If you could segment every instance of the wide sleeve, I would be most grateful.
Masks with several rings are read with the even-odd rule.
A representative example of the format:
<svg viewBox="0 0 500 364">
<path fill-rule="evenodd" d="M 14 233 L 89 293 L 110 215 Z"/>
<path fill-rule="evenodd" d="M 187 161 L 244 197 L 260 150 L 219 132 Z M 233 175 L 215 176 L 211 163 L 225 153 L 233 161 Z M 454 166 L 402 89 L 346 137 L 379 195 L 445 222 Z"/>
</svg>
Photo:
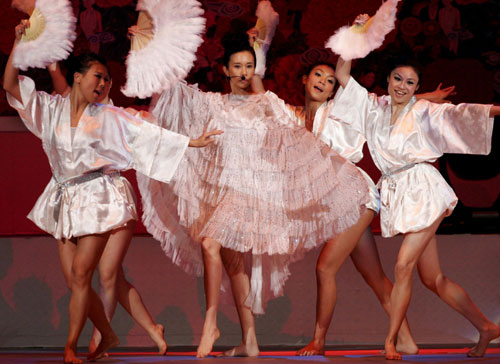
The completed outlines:
<svg viewBox="0 0 500 364">
<path fill-rule="evenodd" d="M 421 100 L 417 103 L 416 108 L 421 115 L 420 120 L 422 120 L 423 127 L 428 129 L 426 132 L 427 136 L 438 149 L 443 153 L 478 154 L 490 154 L 491 148 L 494 119 L 489 116 L 491 105 L 473 104 L 462 103 L 457 105 L 447 104 L 438 104 L 430 102 L 426 100 Z"/>
<path fill-rule="evenodd" d="M 27 129 L 41 139 L 44 126 L 52 119 L 55 105 L 60 98 L 52 96 L 44 92 L 37 92 L 34 81 L 28 77 L 22 76 L 18 77 L 22 103 L 10 94 L 7 92 L 7 100 L 10 106 L 17 110 L 21 119 L 25 125 Z"/>
<path fill-rule="evenodd" d="M 104 113 L 103 128 L 107 138 L 100 138 L 108 143 L 104 146 L 107 150 L 114 148 L 116 153 L 123 152 L 129 160 L 129 167 L 151 178 L 167 183 L 170 181 L 178 166 L 189 144 L 189 137 L 172 132 L 139 117 L 140 116 L 146 116 L 142 113 L 133 114 L 122 109 L 110 106 L 102 106 L 105 108 Z"/>
<path fill-rule="evenodd" d="M 333 100 L 329 116 L 334 119 L 338 119 L 350 125 L 355 130 L 363 135 L 365 135 L 366 126 L 369 120 L 370 111 L 377 107 L 378 103 L 376 95 L 371 94 L 352 77 L 351 76 L 349 81 L 345 88 L 340 87 L 337 92 Z"/>
<path fill-rule="evenodd" d="M 185 135 L 196 137 L 205 131 L 207 122 L 210 120 L 210 113 L 211 107 L 219 102 L 220 94 L 202 92 L 194 85 L 189 85 L 183 81 L 179 81 L 176 85 L 164 91 L 155 98 L 150 111 L 156 119 L 156 123 L 163 128 Z"/>
</svg>

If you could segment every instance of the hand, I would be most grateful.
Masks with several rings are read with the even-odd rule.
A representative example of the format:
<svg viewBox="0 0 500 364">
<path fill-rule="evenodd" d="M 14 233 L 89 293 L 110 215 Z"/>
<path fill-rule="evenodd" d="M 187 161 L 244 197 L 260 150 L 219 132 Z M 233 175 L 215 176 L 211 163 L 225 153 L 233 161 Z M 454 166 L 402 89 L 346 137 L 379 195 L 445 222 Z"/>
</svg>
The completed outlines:
<svg viewBox="0 0 500 364">
<path fill-rule="evenodd" d="M 433 91 L 429 93 L 425 94 L 425 98 L 430 101 L 437 103 L 451 103 L 451 101 L 446 99 L 449 96 L 457 95 L 455 91 L 454 93 L 455 87 L 456 86 L 452 86 L 441 89 L 442 83 L 439 83 L 438 87 Z"/>
<path fill-rule="evenodd" d="M 29 28 L 30 24 L 28 19 L 23 19 L 15 28 L 15 42 L 18 42 L 25 33 L 26 29 Z"/>
<path fill-rule="evenodd" d="M 368 21 L 370 18 L 368 14 L 360 14 L 355 18 L 354 23 L 354 25 L 360 26 L 364 26 Z"/>
<path fill-rule="evenodd" d="M 199 138 L 195 139 L 190 139 L 189 143 L 189 147 L 204 147 L 212 143 L 216 140 L 213 136 L 223 134 L 223 131 L 217 130 L 211 130 L 211 131 L 203 133 Z"/>
<path fill-rule="evenodd" d="M 128 28 L 127 37 L 127 38 L 131 39 L 134 36 L 139 32 L 139 29 L 137 25 L 133 25 Z"/>
<path fill-rule="evenodd" d="M 259 31 L 254 27 L 247 31 L 247 34 L 249 38 L 249 43 L 251 47 L 253 47 L 255 42 L 258 39 Z"/>
</svg>

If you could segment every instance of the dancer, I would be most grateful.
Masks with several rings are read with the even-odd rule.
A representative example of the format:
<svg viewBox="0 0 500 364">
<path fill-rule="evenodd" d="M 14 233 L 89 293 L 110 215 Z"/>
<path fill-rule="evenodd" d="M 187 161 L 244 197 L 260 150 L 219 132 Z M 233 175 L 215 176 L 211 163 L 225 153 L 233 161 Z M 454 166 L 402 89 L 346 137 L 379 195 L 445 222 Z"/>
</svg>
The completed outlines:
<svg viewBox="0 0 500 364">
<path fill-rule="evenodd" d="M 73 86 L 69 97 L 51 96 L 43 92 L 37 92 L 32 80 L 18 75 L 18 71 L 13 65 L 13 53 L 30 22 L 23 20 L 15 29 L 15 39 L 13 49 L 5 69 L 3 87 L 8 92 L 8 103 L 18 111 L 27 128 L 41 139 L 52 169 L 53 177 L 35 205 L 29 216 L 38 226 L 58 239 L 62 268 L 72 292 L 69 308 L 70 326 L 64 353 L 64 363 L 81 363 L 76 354 L 77 342 L 86 319 L 88 315 L 102 334 L 101 342 L 94 352 L 89 354 L 89 360 L 99 359 L 109 348 L 118 345 L 118 339 L 110 327 L 99 297 L 91 288 L 91 276 L 109 239 L 121 239 L 132 230 L 130 226 L 136 215 L 131 187 L 125 179 L 119 175 L 119 171 L 133 168 L 168 183 L 188 145 L 198 148 L 214 142 L 212 137 L 221 132 L 211 131 L 194 140 L 157 127 L 114 107 L 95 103 L 109 82 L 109 73 L 105 62 L 95 55 L 84 55 L 78 58 L 68 74 L 68 83 Z M 152 145 L 156 146 L 156 153 L 150 153 Z"/>
<path fill-rule="evenodd" d="M 125 309 L 140 326 L 144 328 L 158 348 L 158 355 L 166 355 L 167 345 L 164 338 L 164 328 L 162 324 L 155 323 L 144 304 L 138 290 L 126 279 L 123 269 L 123 261 L 131 242 L 137 217 L 137 212 L 134 218 L 127 225 L 127 231 L 113 239 L 109 239 L 105 247 L 98 266 L 99 274 L 100 294 L 108 321 L 111 321 L 118 302 Z M 72 91 L 56 62 L 48 68 L 56 92 L 64 97 Z M 99 103 L 108 103 L 113 105 L 112 100 L 108 98 L 112 82 L 111 77 L 101 95 L 95 100 Z M 89 346 L 89 353 L 94 352 L 101 339 L 101 334 L 95 326 Z M 133 198 L 132 202 L 136 201 L 134 190 L 130 189 Z M 126 109 L 134 114 L 134 109 Z M 137 211 L 134 206 L 133 211 Z M 67 281 L 71 278 L 67 276 Z"/>
<path fill-rule="evenodd" d="M 207 357 L 220 334 L 216 322 L 222 271 L 221 255 L 228 262 L 233 262 L 228 271 L 233 285 L 237 284 L 243 293 L 236 298 L 241 324 L 254 331 L 244 330 L 244 341 L 256 342 L 234 355 L 258 355 L 253 320 L 253 313 L 263 313 L 267 300 L 282 294 L 284 284 L 289 274 L 288 264 L 308 250 L 346 230 L 364 215 L 369 198 L 366 182 L 356 167 L 320 142 L 308 131 L 298 126 L 283 112 L 280 99 L 270 92 L 263 94 L 253 94 L 250 87 L 255 67 L 255 53 L 248 43 L 248 38 L 244 35 L 233 39 L 225 39 L 224 71 L 231 88 L 231 94 L 205 93 L 182 82 L 162 93 L 154 105 L 153 112 L 163 127 L 189 135 L 209 127 L 216 127 L 224 131 L 223 137 L 201 153 L 188 152 L 182 162 L 196 169 L 178 170 L 170 185 L 162 184 L 139 175 L 138 180 L 144 207 L 144 223 L 150 233 L 161 242 L 166 254 L 187 271 L 200 274 L 204 271 L 204 278 L 207 309 L 200 343 L 197 350 L 197 357 Z M 251 277 L 244 270 L 244 254 L 251 260 Z"/>
<path fill-rule="evenodd" d="M 421 72 L 416 64 L 410 60 L 401 59 L 394 64 L 387 78 L 389 96 L 378 97 L 369 93 L 350 76 L 350 62 L 339 57 L 335 76 L 343 89 L 338 90 L 331 114 L 347 123 L 366 138 L 371 155 L 382 176 L 379 182 L 381 193 L 381 227 L 383 237 L 405 234 L 395 268 L 395 281 L 391 296 L 390 328 L 385 343 L 386 359 L 402 359 L 396 347 L 396 338 L 405 316 L 412 291 L 412 276 L 416 266 L 423 284 L 471 322 L 479 332 L 479 342 L 468 352 L 468 356 L 483 356 L 489 342 L 500 335 L 500 328 L 484 316 L 461 287 L 443 275 L 439 262 L 435 233 L 442 219 L 451 214 L 457 202 L 457 197 L 438 171 L 431 164 L 444 153 L 488 154 L 491 148 L 491 135 L 493 127 L 493 117 L 500 114 L 500 106 L 472 104 L 436 104 L 413 97 L 421 82 Z"/>
</svg>

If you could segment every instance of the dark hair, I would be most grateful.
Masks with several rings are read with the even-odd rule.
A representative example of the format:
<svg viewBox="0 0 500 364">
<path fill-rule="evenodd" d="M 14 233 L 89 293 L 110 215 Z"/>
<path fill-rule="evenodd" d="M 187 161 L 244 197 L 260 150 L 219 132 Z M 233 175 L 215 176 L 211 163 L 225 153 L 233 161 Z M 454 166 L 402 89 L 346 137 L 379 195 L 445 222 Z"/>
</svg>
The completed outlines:
<svg viewBox="0 0 500 364">
<path fill-rule="evenodd" d="M 317 62 L 311 64 L 305 65 L 302 71 L 301 75 L 309 76 L 309 75 L 312 71 L 312 70 L 318 66 L 326 66 L 330 68 L 335 72 L 335 67 L 332 63 L 326 62 Z"/>
<path fill-rule="evenodd" d="M 254 49 L 250 46 L 247 33 L 242 32 L 236 32 L 232 33 L 227 33 L 221 40 L 224 49 L 223 64 L 227 67 L 229 67 L 230 58 L 233 54 L 244 51 L 249 51 L 252 55 L 254 59 L 254 64 L 256 67 L 256 57 Z"/>
<path fill-rule="evenodd" d="M 109 68 L 105 59 L 94 53 L 90 52 L 86 52 L 76 56 L 70 56 L 65 62 L 67 70 L 66 76 L 66 80 L 69 86 L 73 87 L 74 79 L 74 73 L 79 72 L 77 73 L 85 74 L 89 69 L 93 63 L 99 63 L 106 67 L 109 75 L 110 73 Z"/>
<path fill-rule="evenodd" d="M 422 76 L 422 67 L 420 63 L 416 60 L 407 56 L 402 56 L 395 58 L 392 62 L 387 75 L 390 76 L 390 75 L 396 68 L 401 67 L 410 67 L 414 70 L 418 77 L 418 81 L 417 84 L 421 84 L 420 83 Z"/>
</svg>

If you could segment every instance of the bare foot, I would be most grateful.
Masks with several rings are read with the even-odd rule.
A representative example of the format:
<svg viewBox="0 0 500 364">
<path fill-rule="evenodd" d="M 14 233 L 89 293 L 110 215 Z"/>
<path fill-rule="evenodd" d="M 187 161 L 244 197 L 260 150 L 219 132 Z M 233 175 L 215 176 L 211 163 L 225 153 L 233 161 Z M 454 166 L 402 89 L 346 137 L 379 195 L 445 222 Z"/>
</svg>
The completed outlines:
<svg viewBox="0 0 500 364">
<path fill-rule="evenodd" d="M 94 327 L 93 335 L 90 341 L 89 345 L 88 352 L 91 353 L 95 352 L 101 340 L 101 336 L 100 332 L 96 329 Z M 105 352 L 104 357 L 108 357 L 108 354 L 106 353 Z"/>
<path fill-rule="evenodd" d="M 224 352 L 216 356 L 221 357 L 255 357 L 259 356 L 260 352 L 257 344 L 256 342 L 254 343 L 246 343 L 248 344 L 243 343 L 238 346 Z"/>
<path fill-rule="evenodd" d="M 398 338 L 396 345 L 396 350 L 398 353 L 410 355 L 414 355 L 418 354 L 419 350 L 418 346 L 417 345 L 413 340 L 409 341 L 405 341 Z"/>
<path fill-rule="evenodd" d="M 219 329 L 216 327 L 212 329 L 203 330 L 202 337 L 200 341 L 200 343 L 197 349 L 197 358 L 203 358 L 210 354 L 211 351 L 216 340 L 220 337 L 220 333 Z"/>
<path fill-rule="evenodd" d="M 80 364 L 83 362 L 82 360 L 77 358 L 76 354 L 76 350 L 74 348 L 67 346 L 65 346 L 64 353 L 64 363 L 67 364 Z"/>
<path fill-rule="evenodd" d="M 111 333 L 107 336 L 103 336 L 98 346 L 94 352 L 88 354 L 87 359 L 90 361 L 95 361 L 107 355 L 106 352 L 110 349 L 118 345 L 119 343 L 118 337 L 111 330 Z"/>
<path fill-rule="evenodd" d="M 392 341 L 387 341 L 386 339 L 385 344 L 385 358 L 388 360 L 401 360 L 402 358 L 401 354 L 397 352 L 397 351 Z"/>
<path fill-rule="evenodd" d="M 161 355 L 166 355 L 167 349 L 167 344 L 164 338 L 164 326 L 160 324 L 156 324 L 153 332 L 150 333 L 151 339 L 154 341 L 158 348 L 158 354 Z"/>
<path fill-rule="evenodd" d="M 481 357 L 483 356 L 490 341 L 500 336 L 500 329 L 497 325 L 491 324 L 484 331 L 480 331 L 480 337 L 478 342 L 467 354 L 468 357 Z"/>
<path fill-rule="evenodd" d="M 313 339 L 307 346 L 297 351 L 296 355 L 299 356 L 309 356 L 320 355 L 324 355 L 324 340 L 317 340 Z"/>
</svg>

